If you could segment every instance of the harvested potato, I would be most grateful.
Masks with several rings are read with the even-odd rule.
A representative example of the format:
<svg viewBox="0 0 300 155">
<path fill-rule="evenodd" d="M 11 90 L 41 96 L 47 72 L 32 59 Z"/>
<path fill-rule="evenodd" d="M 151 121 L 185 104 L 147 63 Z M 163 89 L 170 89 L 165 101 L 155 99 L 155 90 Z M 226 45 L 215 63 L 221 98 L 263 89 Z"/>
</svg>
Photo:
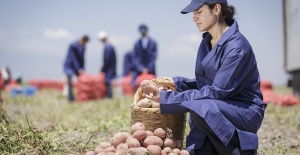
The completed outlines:
<svg viewBox="0 0 300 155">
<path fill-rule="evenodd" d="M 137 148 L 141 146 L 139 140 L 137 140 L 137 139 L 132 137 L 128 137 L 126 141 L 126 143 L 128 146 L 128 148 Z"/>
<path fill-rule="evenodd" d="M 86 154 L 84 155 L 96 155 L 95 151 L 90 151 L 86 152 Z"/>
<path fill-rule="evenodd" d="M 95 150 L 95 153 L 104 152 L 106 150 L 99 145 L 95 148 L 94 152 Z"/>
<path fill-rule="evenodd" d="M 163 141 L 160 137 L 154 136 L 150 136 L 146 137 L 142 142 L 142 144 L 145 148 L 146 147 L 150 145 L 156 145 L 161 147 L 162 145 L 163 147 Z"/>
<path fill-rule="evenodd" d="M 137 104 L 138 107 L 146 108 L 150 108 L 152 105 L 152 101 L 151 100 L 147 98 L 144 98 L 140 100 Z"/>
<path fill-rule="evenodd" d="M 146 132 L 148 137 L 149 136 L 154 136 L 154 133 L 152 131 L 148 130 Z"/>
<path fill-rule="evenodd" d="M 172 152 L 172 148 L 168 147 L 165 147 L 165 149 L 164 147 L 162 151 L 166 152 L 168 154 Z"/>
<path fill-rule="evenodd" d="M 186 150 L 181 150 L 180 153 L 180 155 L 190 155 L 190 153 Z"/>
<path fill-rule="evenodd" d="M 148 136 L 147 135 L 147 134 L 145 130 L 137 130 L 133 133 L 132 137 L 138 139 L 136 140 L 141 141 Z"/>
<path fill-rule="evenodd" d="M 162 151 L 160 146 L 154 145 L 148 145 L 147 148 L 148 152 L 152 155 L 161 155 L 161 151 Z"/>
<path fill-rule="evenodd" d="M 138 122 L 134 124 L 131 126 L 131 134 L 132 134 L 137 130 L 145 130 L 145 125 L 142 123 Z"/>
<path fill-rule="evenodd" d="M 177 144 L 177 141 L 173 138 L 168 138 L 168 137 L 164 139 L 164 142 L 163 147 L 169 147 L 173 149 L 176 148 Z"/>
<path fill-rule="evenodd" d="M 121 132 L 119 132 L 113 136 L 110 140 L 110 144 L 115 147 L 117 147 L 119 144 L 124 143 L 125 143 L 127 138 L 125 134 Z"/>
<path fill-rule="evenodd" d="M 126 139 L 131 136 L 131 134 L 127 132 L 121 132 L 126 138 Z"/>
<path fill-rule="evenodd" d="M 143 147 L 138 147 L 140 148 L 130 148 L 128 149 L 128 153 L 130 153 L 132 155 L 143 155 L 147 153 L 149 151 L 147 149 Z"/>
<path fill-rule="evenodd" d="M 154 136 L 156 136 L 162 138 L 162 139 L 166 137 L 166 131 L 165 130 L 161 128 L 158 128 L 154 130 Z"/>
<path fill-rule="evenodd" d="M 167 155 L 179 155 L 179 154 L 172 152 Z"/>
<path fill-rule="evenodd" d="M 115 155 L 115 152 L 101 152 L 96 155 Z"/>
<path fill-rule="evenodd" d="M 108 147 L 109 147 L 113 146 L 108 142 L 102 142 L 98 145 L 104 149 Z"/>
<path fill-rule="evenodd" d="M 160 103 L 153 101 L 152 102 L 151 108 L 160 108 Z"/>
<path fill-rule="evenodd" d="M 116 153 L 118 154 L 119 153 L 123 153 L 127 152 L 128 148 L 128 145 L 126 143 L 123 143 L 119 144 L 116 148 Z"/>
<path fill-rule="evenodd" d="M 175 148 L 171 151 L 174 153 L 180 154 L 180 150 L 177 148 Z"/>
<path fill-rule="evenodd" d="M 142 90 L 147 92 L 148 93 L 157 93 L 153 90 L 159 90 L 159 89 L 158 85 L 150 80 L 143 80 L 140 85 L 140 86 Z"/>
<path fill-rule="evenodd" d="M 105 152 L 115 152 L 115 148 L 116 147 L 113 146 L 105 148 Z"/>
</svg>

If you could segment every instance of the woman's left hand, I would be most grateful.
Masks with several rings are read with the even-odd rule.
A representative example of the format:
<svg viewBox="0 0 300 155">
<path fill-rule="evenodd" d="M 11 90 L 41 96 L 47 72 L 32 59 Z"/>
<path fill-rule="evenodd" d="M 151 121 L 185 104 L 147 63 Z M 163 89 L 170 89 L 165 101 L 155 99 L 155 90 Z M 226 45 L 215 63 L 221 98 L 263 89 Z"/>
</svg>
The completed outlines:
<svg viewBox="0 0 300 155">
<path fill-rule="evenodd" d="M 149 80 L 143 80 L 140 85 L 141 88 L 143 92 L 143 96 L 156 102 L 160 102 L 160 92 L 159 87 L 156 85 L 157 84 Z"/>
</svg>

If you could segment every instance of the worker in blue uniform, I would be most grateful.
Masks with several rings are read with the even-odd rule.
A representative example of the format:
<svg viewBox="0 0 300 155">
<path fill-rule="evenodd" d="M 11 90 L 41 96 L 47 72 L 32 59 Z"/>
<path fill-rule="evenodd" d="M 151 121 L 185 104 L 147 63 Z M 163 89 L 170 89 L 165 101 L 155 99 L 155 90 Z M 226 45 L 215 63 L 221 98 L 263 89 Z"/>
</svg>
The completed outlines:
<svg viewBox="0 0 300 155">
<path fill-rule="evenodd" d="M 156 75 L 155 66 L 157 55 L 157 44 L 155 40 L 151 37 L 148 34 L 148 28 L 145 24 L 141 24 L 138 29 L 141 35 L 141 38 L 137 40 L 134 46 L 133 53 L 133 62 L 134 66 L 133 79 L 133 86 L 135 86 L 136 77 L 142 73 L 152 74 Z"/>
<path fill-rule="evenodd" d="M 74 101 L 73 87 L 72 78 L 74 75 L 78 76 L 84 72 L 84 64 L 85 46 L 88 41 L 89 41 L 89 37 L 86 35 L 85 35 L 79 40 L 77 40 L 70 44 L 67 54 L 64 64 L 64 72 L 67 76 L 68 94 L 68 99 L 70 102 Z"/>
<path fill-rule="evenodd" d="M 189 118 L 190 132 L 186 140 L 186 149 L 193 155 L 240 155 L 256 154 L 258 147 L 258 139 L 257 132 L 260 127 L 263 120 L 266 105 L 262 100 L 262 93 L 260 89 L 260 77 L 255 56 L 252 49 L 251 45 L 239 30 L 237 21 L 233 17 L 236 9 L 231 5 L 228 5 L 227 0 L 193 0 L 190 4 L 182 10 L 183 15 L 193 11 L 193 20 L 201 32 L 205 32 L 198 51 L 195 70 L 195 78 L 191 79 L 180 77 L 174 77 L 166 79 L 165 84 L 175 86 L 176 91 L 160 91 L 157 86 L 148 85 L 152 81 L 143 81 L 142 90 L 147 98 L 160 102 L 160 110 L 162 114 L 182 113 L 187 112 L 191 113 Z"/>
<path fill-rule="evenodd" d="M 106 31 L 102 31 L 98 33 L 98 37 L 104 45 L 103 60 L 103 65 L 100 71 L 101 72 L 105 73 L 105 82 L 107 89 L 107 96 L 108 98 L 112 98 L 113 96 L 112 84 L 111 83 L 114 78 L 116 78 L 116 67 L 117 63 L 115 50 L 111 43 L 108 42 L 108 34 Z"/>
<path fill-rule="evenodd" d="M 124 57 L 123 66 L 123 76 L 132 75 L 132 72 L 134 67 L 132 62 L 133 60 L 132 61 L 133 57 L 133 53 L 132 51 L 128 51 L 125 55 Z"/>
</svg>

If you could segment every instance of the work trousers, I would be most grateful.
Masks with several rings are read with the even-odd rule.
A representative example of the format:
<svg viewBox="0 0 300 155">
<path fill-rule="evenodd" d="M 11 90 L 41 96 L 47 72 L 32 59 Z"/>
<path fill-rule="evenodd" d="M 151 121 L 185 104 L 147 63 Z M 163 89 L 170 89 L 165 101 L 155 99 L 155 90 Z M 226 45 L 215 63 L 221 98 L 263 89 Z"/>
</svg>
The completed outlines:
<svg viewBox="0 0 300 155">
<path fill-rule="evenodd" d="M 190 112 L 190 117 L 194 125 L 195 126 L 207 136 L 203 145 L 199 150 L 195 150 L 195 155 L 257 155 L 256 150 L 240 150 L 239 141 L 238 136 L 236 132 L 235 133 L 230 141 L 226 147 L 222 142 L 208 125 L 205 120 L 196 113 L 193 111 Z"/>
</svg>

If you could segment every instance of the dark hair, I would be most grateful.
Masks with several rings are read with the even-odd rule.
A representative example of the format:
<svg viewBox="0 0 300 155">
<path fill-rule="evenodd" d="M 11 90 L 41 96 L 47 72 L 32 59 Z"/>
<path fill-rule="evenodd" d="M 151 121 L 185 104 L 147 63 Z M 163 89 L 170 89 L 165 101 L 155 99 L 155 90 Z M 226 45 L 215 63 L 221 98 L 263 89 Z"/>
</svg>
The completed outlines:
<svg viewBox="0 0 300 155">
<path fill-rule="evenodd" d="M 85 42 L 88 42 L 89 41 L 89 37 L 86 35 L 84 35 L 81 40 Z"/>
<path fill-rule="evenodd" d="M 210 3 L 204 3 L 211 9 L 213 9 L 214 8 L 216 4 L 220 4 L 221 6 L 221 16 L 220 21 L 224 20 L 226 24 L 230 26 L 231 25 L 233 24 L 234 20 L 234 16 L 236 12 L 235 9 L 235 7 L 231 5 L 229 5 L 222 3 L 208 2 Z"/>
</svg>

